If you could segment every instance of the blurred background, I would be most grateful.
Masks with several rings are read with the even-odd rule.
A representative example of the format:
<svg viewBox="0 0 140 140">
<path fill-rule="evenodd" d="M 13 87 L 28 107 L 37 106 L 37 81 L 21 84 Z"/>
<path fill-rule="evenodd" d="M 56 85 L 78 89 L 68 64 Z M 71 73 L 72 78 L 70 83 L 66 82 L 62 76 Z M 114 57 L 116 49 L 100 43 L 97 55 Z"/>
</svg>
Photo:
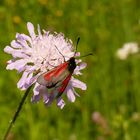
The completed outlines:
<svg viewBox="0 0 140 140">
<path fill-rule="evenodd" d="M 17 89 L 17 83 L 21 75 L 14 71 L 8 71 L 5 69 L 7 60 L 12 59 L 10 55 L 4 53 L 3 48 L 7 45 L 14 39 L 16 32 L 28 34 L 26 23 L 29 21 L 33 23 L 36 28 L 39 23 L 42 29 L 50 30 L 52 31 L 63 32 L 65 36 L 72 39 L 75 44 L 78 36 L 81 38 L 78 48 L 82 55 L 92 52 L 94 55 L 83 59 L 88 65 L 86 69 L 82 71 L 84 75 L 77 77 L 86 83 L 88 87 L 87 91 L 75 90 L 80 94 L 81 98 L 77 97 L 76 102 L 70 104 L 64 96 L 64 98 L 67 104 L 62 111 L 53 103 L 52 107 L 46 108 L 41 101 L 37 104 L 32 104 L 30 101 L 32 93 L 28 97 L 16 122 L 9 135 L 8 140 L 90 140 L 140 140 L 140 87 L 140 57 L 139 52 L 129 56 L 125 59 L 121 60 L 116 54 L 119 48 L 122 48 L 125 43 L 132 42 L 140 43 L 140 0 L 126 0 L 116 1 L 102 0 L 98 1 L 88 0 L 27 0 L 29 1 L 21 0 L 1 0 L 0 3 L 0 81 L 0 139 L 2 138 L 17 107 L 24 93 Z"/>
</svg>

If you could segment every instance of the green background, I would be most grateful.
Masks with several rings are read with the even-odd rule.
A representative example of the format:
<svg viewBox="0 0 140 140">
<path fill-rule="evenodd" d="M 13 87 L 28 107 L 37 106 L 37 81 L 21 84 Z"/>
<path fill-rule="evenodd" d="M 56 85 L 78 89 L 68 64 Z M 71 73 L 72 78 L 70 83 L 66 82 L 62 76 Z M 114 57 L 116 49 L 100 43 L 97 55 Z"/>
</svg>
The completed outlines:
<svg viewBox="0 0 140 140">
<path fill-rule="evenodd" d="M 82 71 L 83 75 L 77 78 L 86 83 L 88 87 L 86 91 L 76 90 L 80 95 L 74 103 L 69 103 L 65 96 L 64 98 L 67 103 L 63 110 L 57 109 L 55 101 L 51 107 L 47 108 L 43 105 L 42 101 L 38 104 L 32 104 L 30 101 L 32 91 L 30 95 L 27 99 L 14 126 L 9 135 L 8 140 L 140 140 L 140 75 L 140 58 L 139 54 L 131 56 L 127 59 L 123 61 L 118 59 L 116 56 L 116 52 L 124 43 L 134 41 L 140 43 L 140 1 L 138 0 L 85 0 L 27 0 L 1 0 L 0 3 L 0 80 L 0 139 L 2 138 L 17 107 L 24 93 L 17 89 L 17 83 L 21 76 L 15 71 L 6 71 L 6 64 L 7 60 L 12 59 L 10 55 L 4 53 L 3 48 L 11 42 L 15 37 L 16 32 L 28 34 L 26 23 L 29 21 L 33 23 L 37 28 L 37 24 L 40 24 L 41 28 L 52 31 L 62 32 L 75 43 L 78 36 L 81 38 L 78 48 L 82 55 L 92 52 L 94 55 L 83 59 L 88 65 L 86 69 Z M 100 114 L 94 121 L 92 115 L 97 112 Z"/>
</svg>

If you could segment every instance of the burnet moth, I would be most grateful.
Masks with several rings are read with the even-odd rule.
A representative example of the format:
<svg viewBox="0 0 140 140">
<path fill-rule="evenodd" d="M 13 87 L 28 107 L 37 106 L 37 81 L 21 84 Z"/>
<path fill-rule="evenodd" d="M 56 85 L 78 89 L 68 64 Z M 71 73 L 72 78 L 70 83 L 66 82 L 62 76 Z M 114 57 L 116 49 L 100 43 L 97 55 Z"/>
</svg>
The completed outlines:
<svg viewBox="0 0 140 140">
<path fill-rule="evenodd" d="M 65 59 L 61 52 L 58 50 L 57 46 L 55 46 L 59 53 L 63 56 L 64 60 L 64 63 L 61 64 L 49 71 L 42 74 L 38 77 L 37 81 L 40 85 L 47 86 L 45 87 L 49 89 L 53 88 L 57 88 L 58 93 L 54 96 L 57 98 L 61 96 L 66 88 L 76 67 L 75 55 L 76 55 L 77 48 L 80 38 L 77 39 L 76 49 L 73 57 L 72 57 L 67 61 L 65 61 Z M 84 57 L 90 55 L 92 55 L 92 53 L 89 53 L 89 54 L 82 56 L 79 58 Z"/>
</svg>

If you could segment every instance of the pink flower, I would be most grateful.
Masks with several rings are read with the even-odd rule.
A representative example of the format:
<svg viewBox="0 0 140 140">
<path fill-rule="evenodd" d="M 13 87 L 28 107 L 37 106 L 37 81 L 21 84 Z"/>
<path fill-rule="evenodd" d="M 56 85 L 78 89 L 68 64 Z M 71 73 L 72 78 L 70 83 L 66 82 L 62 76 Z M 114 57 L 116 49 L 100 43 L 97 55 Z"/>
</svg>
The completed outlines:
<svg viewBox="0 0 140 140">
<path fill-rule="evenodd" d="M 27 26 L 30 36 L 23 34 L 16 33 L 16 39 L 12 41 L 10 46 L 6 46 L 4 50 L 6 53 L 11 54 L 13 58 L 9 60 L 6 69 L 11 70 L 16 69 L 19 73 L 23 73 L 21 78 L 17 84 L 17 87 L 22 90 L 25 90 L 33 84 L 34 84 L 33 95 L 31 101 L 34 102 L 38 102 L 39 100 L 42 95 L 43 99 L 45 105 L 49 105 L 53 102 L 54 98 L 52 98 L 46 86 L 41 85 L 37 82 L 37 78 L 43 73 L 49 71 L 56 66 L 60 65 L 60 64 L 64 63 L 64 57 L 67 62 L 71 57 L 75 56 L 74 55 L 74 50 L 72 41 L 68 39 L 65 39 L 63 34 L 61 33 L 56 33 L 56 32 L 52 34 L 49 32 L 44 30 L 41 32 L 39 25 L 37 30 L 38 32 L 38 36 L 34 31 L 34 27 L 32 23 L 28 22 Z M 75 95 L 79 95 L 75 92 L 74 88 L 79 88 L 83 90 L 86 90 L 86 84 L 76 79 L 72 76 L 72 77 L 69 82 L 67 87 L 64 92 L 67 96 L 69 101 L 74 102 L 75 100 Z M 86 63 L 81 63 L 81 60 L 76 60 L 77 64 L 77 66 L 73 74 L 77 75 L 81 75 L 81 74 L 80 70 L 84 69 L 86 67 Z M 61 109 L 64 107 L 65 103 L 64 101 L 61 95 L 61 97 L 57 98 L 57 104 Z M 58 92 L 56 91 L 58 90 L 54 91 L 52 92 Z M 57 51 L 59 50 L 60 52 Z"/>
<path fill-rule="evenodd" d="M 122 48 L 120 48 L 118 49 L 116 54 L 119 59 L 123 60 L 127 59 L 127 58 L 130 54 L 132 54 L 130 55 L 135 54 L 139 52 L 139 48 L 137 43 L 133 42 L 127 42 L 129 43 L 125 43 Z"/>
</svg>

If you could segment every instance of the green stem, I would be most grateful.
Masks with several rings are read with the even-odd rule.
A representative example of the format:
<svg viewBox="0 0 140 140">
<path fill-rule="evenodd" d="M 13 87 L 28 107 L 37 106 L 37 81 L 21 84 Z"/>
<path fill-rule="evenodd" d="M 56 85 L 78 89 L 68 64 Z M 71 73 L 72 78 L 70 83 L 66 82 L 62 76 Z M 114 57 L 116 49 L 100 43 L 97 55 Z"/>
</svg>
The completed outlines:
<svg viewBox="0 0 140 140">
<path fill-rule="evenodd" d="M 18 116 L 19 112 L 20 112 L 25 101 L 27 96 L 28 96 L 29 92 L 32 87 L 31 85 L 26 91 L 20 102 L 18 107 L 13 117 L 11 123 L 10 121 L 9 127 L 8 127 L 6 132 L 3 138 L 3 140 L 6 140 L 10 131 Z"/>
</svg>

